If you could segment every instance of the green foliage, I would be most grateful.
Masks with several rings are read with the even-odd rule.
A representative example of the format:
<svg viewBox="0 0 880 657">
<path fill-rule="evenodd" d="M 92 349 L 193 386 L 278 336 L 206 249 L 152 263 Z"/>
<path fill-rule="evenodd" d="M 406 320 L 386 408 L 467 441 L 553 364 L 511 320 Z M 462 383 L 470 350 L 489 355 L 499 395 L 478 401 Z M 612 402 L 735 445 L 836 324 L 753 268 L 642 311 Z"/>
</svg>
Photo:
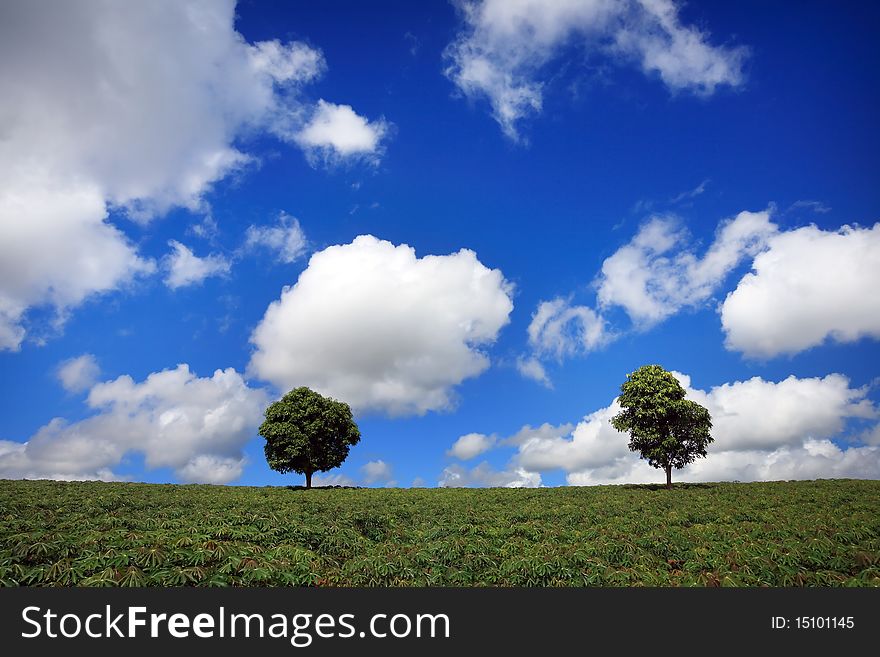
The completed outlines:
<svg viewBox="0 0 880 657">
<path fill-rule="evenodd" d="M 349 406 L 342 402 L 327 398 L 305 387 L 299 387 L 289 392 L 280 400 L 271 404 L 265 411 L 265 420 L 259 428 L 260 435 L 266 439 L 265 450 L 266 459 L 271 468 L 282 473 L 294 471 L 306 475 L 307 486 L 311 488 L 311 475 L 315 472 L 323 472 L 340 466 L 347 457 L 351 446 L 359 442 L 360 434 Z"/>
<path fill-rule="evenodd" d="M 667 476 L 667 485 L 671 487 L 671 469 L 683 467 L 697 458 L 706 456 L 708 444 L 713 441 L 710 432 L 712 425 L 709 410 L 695 402 L 685 399 L 685 391 L 676 378 L 659 365 L 647 365 L 629 374 L 622 387 L 618 400 L 622 410 L 612 420 L 612 424 L 618 431 L 630 433 L 629 449 L 638 452 L 652 467 L 665 469 Z"/>
<path fill-rule="evenodd" d="M 732 483 L 683 485 L 673 497 L 651 486 L 570 487 L 551 489 L 315 489 L 309 493 L 280 487 L 238 487 L 85 482 L 0 481 L 0 586 L 766 586 L 880 586 L 880 481 L 834 480 L 809 482 Z"/>
</svg>

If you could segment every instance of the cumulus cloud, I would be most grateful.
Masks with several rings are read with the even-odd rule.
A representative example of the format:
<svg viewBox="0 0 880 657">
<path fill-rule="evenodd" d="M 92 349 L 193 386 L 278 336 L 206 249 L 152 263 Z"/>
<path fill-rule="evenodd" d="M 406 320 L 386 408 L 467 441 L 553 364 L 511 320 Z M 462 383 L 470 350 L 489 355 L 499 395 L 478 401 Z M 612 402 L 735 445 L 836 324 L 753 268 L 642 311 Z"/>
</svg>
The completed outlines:
<svg viewBox="0 0 880 657">
<path fill-rule="evenodd" d="M 119 476 L 109 468 L 101 467 L 90 470 L 79 468 L 69 468 L 67 463 L 61 463 L 59 470 L 54 470 L 50 467 L 53 463 L 43 459 L 39 462 L 35 462 L 28 450 L 28 443 L 5 440 L 0 440 L 0 478 L 7 479 L 49 479 L 61 481 L 83 481 L 87 480 L 110 481 L 123 481 L 124 477 Z M 72 444 L 70 448 L 74 449 L 78 446 Z M 87 445 L 81 448 L 86 449 Z"/>
<path fill-rule="evenodd" d="M 570 49 L 577 49 L 580 54 L 601 54 L 616 62 L 637 64 L 647 75 L 657 75 L 671 91 L 689 91 L 708 96 L 720 85 L 739 86 L 744 80 L 742 69 L 747 53 L 746 48 L 711 45 L 708 34 L 694 27 L 682 25 L 678 4 L 672 0 L 588 0 L 582 1 L 526 0 L 515 2 L 507 0 L 460 0 L 459 6 L 464 23 L 462 31 L 446 50 L 446 74 L 467 97 L 488 99 L 493 116 L 508 137 L 515 140 L 520 138 L 518 122 L 541 111 L 547 67 Z"/>
<path fill-rule="evenodd" d="M 357 486 L 357 482 L 347 475 L 340 473 L 315 473 L 312 478 L 312 482 L 313 486 L 342 486 L 353 487 Z"/>
<path fill-rule="evenodd" d="M 872 427 L 863 431 L 858 437 L 860 441 L 868 445 L 880 446 L 880 423 L 877 423 Z"/>
<path fill-rule="evenodd" d="M 244 463 L 242 448 L 254 435 L 267 401 L 265 391 L 249 388 L 235 369 L 218 370 L 210 377 L 199 378 L 184 363 L 176 368 L 150 374 L 143 382 L 136 382 L 128 375 L 92 386 L 86 402 L 95 414 L 75 423 L 56 417 L 23 443 L 3 441 L 0 447 L 0 478 L 107 479 L 119 478 L 114 471 L 130 453 L 142 453 L 147 469 L 169 467 L 182 482 L 226 483 L 240 476 Z"/>
<path fill-rule="evenodd" d="M 791 376 L 779 382 L 765 381 L 759 377 L 714 387 L 707 391 L 693 388 L 687 375 L 675 372 L 676 376 L 686 389 L 687 397 L 707 407 L 712 415 L 714 440 L 705 459 L 700 459 L 674 474 L 678 481 L 802 479 L 837 477 L 880 478 L 880 448 L 876 443 L 876 425 L 838 445 L 832 439 L 840 441 L 846 432 L 849 421 L 872 421 L 878 419 L 878 408 L 867 397 L 867 388 L 853 388 L 847 378 L 839 373 L 819 378 L 799 378 Z M 616 399 L 611 404 L 591 413 L 576 425 L 524 427 L 517 434 L 494 444 L 516 446 L 509 469 L 535 473 L 564 470 L 569 484 L 580 485 L 657 482 L 659 472 L 628 449 L 628 436 L 613 429 L 611 419 L 621 410 Z"/>
<path fill-rule="evenodd" d="M 469 460 L 491 449 L 496 443 L 496 437 L 478 433 L 469 433 L 458 438 L 446 454 L 462 460 Z"/>
<path fill-rule="evenodd" d="M 293 263 L 305 254 L 307 247 L 307 241 L 303 230 L 298 220 L 284 212 L 280 212 L 276 225 L 268 226 L 248 226 L 245 237 L 245 249 L 264 248 L 274 253 L 279 262 L 287 264 Z"/>
<path fill-rule="evenodd" d="M 695 463 L 688 475 L 690 479 L 713 480 L 723 479 L 744 481 L 831 478 L 858 478 L 877 479 L 880 475 L 880 447 L 849 447 L 844 449 L 827 439 L 808 439 L 798 444 L 784 446 L 768 451 L 743 450 L 721 453 L 718 458 L 702 463 Z"/>
<path fill-rule="evenodd" d="M 376 460 L 365 463 L 360 469 L 365 483 L 370 484 L 381 483 L 388 485 L 392 485 L 392 466 L 382 460 Z"/>
<path fill-rule="evenodd" d="M 772 450 L 751 450 L 718 452 L 705 459 L 699 460 L 673 475 L 675 479 L 687 482 L 726 481 L 767 481 L 841 478 L 880 479 L 880 447 L 849 447 L 845 449 L 827 440 L 807 440 L 799 445 L 785 446 Z M 620 459 L 609 467 L 570 473 L 567 477 L 567 484 L 572 485 L 618 484 L 627 483 L 657 483 L 657 471 L 632 455 Z"/>
<path fill-rule="evenodd" d="M 675 217 L 654 217 L 642 226 L 635 237 L 603 262 L 601 272 L 596 282 L 598 302 L 601 308 L 621 306 L 637 327 L 646 328 L 658 323 L 685 307 L 694 307 L 708 300 L 723 282 L 729 273 L 746 258 L 754 256 L 766 247 L 768 240 L 778 232 L 769 209 L 761 212 L 744 211 L 719 225 L 713 242 L 703 256 L 699 258 L 690 248 L 687 234 Z"/>
<path fill-rule="evenodd" d="M 90 388 L 96 382 L 100 372 L 95 356 L 91 354 L 84 354 L 78 357 L 66 360 L 59 365 L 57 372 L 57 376 L 64 389 L 70 392 L 82 392 Z"/>
<path fill-rule="evenodd" d="M 721 305 L 721 320 L 728 348 L 754 357 L 767 358 L 782 354 L 793 354 L 828 341 L 851 342 L 864 337 L 880 338 L 880 236 L 880 222 L 871 228 L 844 227 L 837 231 L 826 231 L 811 225 L 776 235 L 769 240 L 768 249 L 754 259 L 751 273 L 746 274 Z"/>
<path fill-rule="evenodd" d="M 606 259 L 596 280 L 597 309 L 573 305 L 561 298 L 539 304 L 527 332 L 531 354 L 521 356 L 516 365 L 523 375 L 549 386 L 549 379 L 542 360 L 587 352 L 617 337 L 605 318 L 611 308 L 620 307 L 626 312 L 636 330 L 646 330 L 684 309 L 705 306 L 722 287 L 732 272 L 744 262 L 751 261 L 752 271 L 744 276 L 719 306 L 726 347 L 751 357 L 768 358 L 784 354 L 793 354 L 829 341 L 844 342 L 880 337 L 880 296 L 874 293 L 880 282 L 880 223 L 868 228 L 845 226 L 838 230 L 823 230 L 813 225 L 781 232 L 772 219 L 772 208 L 758 212 L 743 211 L 719 224 L 712 242 L 701 255 L 677 216 L 652 216 L 631 240 Z"/>
<path fill-rule="evenodd" d="M 45 184 L 44 177 L 9 171 L 16 158 L 9 140 L 0 139 L 0 349 L 18 350 L 26 334 L 26 312 L 33 307 L 53 308 L 59 322 L 88 297 L 122 287 L 139 276 L 152 273 L 156 267 L 155 262 L 140 257 L 135 248 L 121 231 L 106 222 L 107 210 L 101 194 L 96 187 L 67 184 Z"/>
<path fill-rule="evenodd" d="M 321 76 L 326 71 L 326 62 L 321 52 L 302 42 L 292 42 L 283 44 L 276 39 L 268 41 L 256 42 L 247 52 L 252 66 L 256 71 L 265 74 L 278 83 L 300 83 L 309 82 Z"/>
<path fill-rule="evenodd" d="M 208 277 L 228 274 L 231 269 L 231 263 L 223 256 L 219 254 L 213 254 L 203 257 L 198 257 L 186 246 L 175 240 L 170 240 L 169 244 L 172 248 L 172 252 L 165 257 L 163 264 L 166 271 L 165 284 L 172 289 L 198 284 Z"/>
<path fill-rule="evenodd" d="M 542 362 L 537 357 L 521 355 L 517 357 L 516 364 L 517 371 L 524 377 L 535 381 L 547 387 L 552 389 L 553 385 Z"/>
<path fill-rule="evenodd" d="M 539 471 L 524 466 L 518 451 L 518 456 L 512 459 L 505 468 L 498 470 L 485 461 L 473 467 L 468 468 L 459 464 L 452 464 L 442 471 L 438 485 L 442 487 L 538 487 L 543 484 Z M 513 435 L 505 438 L 477 433 L 466 434 L 457 439 L 447 454 L 462 460 L 470 460 L 493 449 L 506 446 L 514 446 L 521 449 L 523 445 L 532 440 L 547 440 L 558 439 L 570 433 L 574 425 L 568 424 L 557 426 L 546 423 L 537 427 L 526 425 Z"/>
<path fill-rule="evenodd" d="M 606 343 L 611 338 L 607 332 L 605 320 L 593 310 L 584 306 L 571 305 L 568 300 L 558 298 L 551 301 L 540 302 L 533 316 L 528 329 L 529 344 L 535 352 L 543 356 L 550 356 L 558 359 L 578 353 L 591 351 Z"/>
<path fill-rule="evenodd" d="M 54 310 L 59 324 L 70 311 L 92 295 L 118 289 L 137 276 L 154 272 L 155 264 L 140 257 L 124 233 L 108 221 L 114 209 L 143 224 L 173 207 L 207 211 L 205 196 L 216 182 L 252 163 L 253 157 L 239 149 L 239 137 L 265 130 L 284 138 L 301 128 L 313 109 L 302 93 L 302 85 L 320 75 L 325 66 L 322 53 L 302 43 L 270 41 L 249 44 L 234 28 L 234 0 L 198 0 L 184 3 L 169 1 L 138 3 L 78 2 L 6 2 L 0 28 L 0 88 L 4 89 L 0 118 L 4 130 L 0 142 L 0 349 L 17 349 L 26 335 L 28 310 L 42 305 Z M 340 137 L 329 134 L 325 139 L 351 143 L 346 125 Z"/>
<path fill-rule="evenodd" d="M 549 423 L 545 423 L 536 427 L 526 424 L 516 433 L 509 437 L 500 440 L 498 444 L 519 446 L 532 439 L 548 439 L 566 435 L 570 433 L 575 425 L 568 423 L 557 426 Z"/>
<path fill-rule="evenodd" d="M 691 388 L 689 376 L 679 375 L 679 379 L 688 391 L 688 397 L 709 408 L 713 422 L 714 450 L 769 449 L 785 445 L 801 444 L 803 440 L 833 437 L 843 431 L 846 420 L 850 418 L 870 419 L 877 417 L 877 408 L 866 398 L 867 388 L 851 388 L 849 379 L 841 374 L 830 374 L 824 377 L 800 378 L 792 376 L 778 382 L 766 381 L 759 377 L 714 387 L 708 393 Z"/>
<path fill-rule="evenodd" d="M 710 446 L 708 458 L 699 459 L 675 474 L 679 480 L 686 481 L 810 479 L 836 477 L 877 478 L 880 474 L 880 449 L 855 446 L 842 448 L 831 442 L 831 438 L 840 438 L 849 419 L 877 418 L 877 407 L 866 398 L 866 388 L 851 388 L 847 378 L 837 373 L 821 378 L 797 378 L 793 376 L 779 382 L 765 381 L 759 377 L 715 387 L 706 392 L 691 387 L 689 377 L 675 373 L 688 392 L 688 397 L 706 406 L 712 415 L 714 443 Z M 656 481 L 657 472 L 634 454 L 621 452 L 606 463 L 569 473 L 569 483 L 621 483 L 627 480 L 636 483 Z M 607 437 L 615 430 L 607 423 L 596 430 Z M 624 446 L 627 438 L 621 435 Z"/>
<path fill-rule="evenodd" d="M 351 106 L 334 104 L 320 99 L 308 122 L 291 137 L 302 148 L 313 163 L 320 162 L 331 164 L 347 159 L 359 158 L 376 161 L 381 152 L 382 140 L 388 134 L 389 124 L 382 119 L 371 122 L 356 113 Z"/>
<path fill-rule="evenodd" d="M 176 472 L 182 481 L 197 483 L 224 484 L 238 479 L 241 475 L 247 460 L 243 457 L 223 457 L 205 454 L 196 456 L 190 460 Z"/>
<path fill-rule="evenodd" d="M 439 487 L 495 487 L 516 488 L 541 487 L 541 477 L 539 473 L 529 472 L 521 468 L 497 470 L 486 462 L 482 462 L 478 465 L 469 469 L 457 464 L 451 465 L 444 469 L 438 482 Z"/>
<path fill-rule="evenodd" d="M 349 244 L 332 246 L 314 254 L 295 285 L 284 289 L 279 299 L 271 304 L 250 338 L 255 347 L 248 371 L 284 390 L 303 384 L 348 403 L 355 408 L 380 410 L 392 415 L 416 414 L 450 408 L 453 388 L 466 379 L 481 374 L 491 363 L 482 349 L 494 342 L 512 310 L 512 288 L 500 271 L 484 267 L 473 251 L 463 249 L 450 255 L 417 257 L 413 248 L 384 241 L 365 234 Z"/>
<path fill-rule="evenodd" d="M 557 427 L 551 425 L 543 425 L 543 431 L 537 432 L 527 427 L 520 433 L 516 462 L 522 467 L 531 472 L 538 472 L 562 469 L 568 472 L 575 472 L 607 465 L 628 454 L 627 440 L 611 427 L 610 420 L 620 409 L 615 400 L 610 406 L 590 414 L 572 429 L 570 424 Z"/>
<path fill-rule="evenodd" d="M 521 355 L 517 358 L 516 365 L 521 375 L 531 379 L 549 388 L 553 386 L 541 359 L 553 358 L 558 361 L 570 356 L 588 353 L 612 341 L 615 336 L 610 331 L 604 318 L 592 309 L 585 306 L 574 305 L 567 299 L 557 298 L 551 301 L 541 301 L 533 314 L 528 330 L 528 341 L 531 351 L 530 355 Z"/>
<path fill-rule="evenodd" d="M 608 344 L 620 335 L 605 318 L 610 308 L 619 307 L 626 311 L 636 330 L 646 330 L 685 308 L 698 306 L 707 302 L 735 268 L 767 247 L 768 242 L 779 230 L 771 220 L 771 209 L 759 212 L 744 211 L 719 224 L 713 241 L 702 256 L 697 255 L 686 230 L 676 216 L 652 216 L 632 239 L 604 261 L 600 272 L 594 281 L 597 298 L 597 309 L 572 304 L 570 300 L 562 297 L 539 303 L 528 328 L 528 342 L 531 352 L 517 359 L 517 368 L 522 375 L 552 388 L 543 360 L 551 359 L 559 361 L 572 356 L 586 354 Z"/>
</svg>

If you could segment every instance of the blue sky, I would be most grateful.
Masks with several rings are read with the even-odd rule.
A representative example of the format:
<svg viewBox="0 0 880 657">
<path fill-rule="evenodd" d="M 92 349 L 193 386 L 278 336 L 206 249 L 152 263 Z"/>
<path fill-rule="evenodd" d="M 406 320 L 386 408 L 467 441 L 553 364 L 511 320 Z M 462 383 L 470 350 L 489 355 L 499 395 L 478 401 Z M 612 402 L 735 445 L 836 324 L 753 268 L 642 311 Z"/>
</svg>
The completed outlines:
<svg viewBox="0 0 880 657">
<path fill-rule="evenodd" d="M 299 481 L 268 470 L 256 430 L 265 404 L 294 385 L 308 385 L 353 404 L 364 439 L 324 482 L 376 485 L 550 485 L 653 481 L 663 478 L 626 450 L 626 439 L 609 428 L 614 396 L 629 371 L 655 361 L 680 374 L 690 397 L 710 407 L 717 428 L 710 456 L 675 475 L 686 480 L 880 477 L 877 381 L 880 271 L 878 81 L 877 8 L 867 4 L 706 3 L 636 2 L 562 4 L 533 0 L 521 3 L 145 3 L 123 11 L 119 3 L 6 3 L 0 23 L 0 228 L 0 354 L 3 409 L 0 431 L 0 477 L 94 478 L 274 485 Z"/>
</svg>

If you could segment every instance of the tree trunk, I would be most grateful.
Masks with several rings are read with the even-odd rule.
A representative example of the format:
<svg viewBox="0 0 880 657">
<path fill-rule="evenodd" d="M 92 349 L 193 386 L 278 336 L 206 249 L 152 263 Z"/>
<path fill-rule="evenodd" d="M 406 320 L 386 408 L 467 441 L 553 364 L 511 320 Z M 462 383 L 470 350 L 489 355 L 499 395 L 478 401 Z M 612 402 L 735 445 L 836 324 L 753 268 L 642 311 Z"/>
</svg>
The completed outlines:
<svg viewBox="0 0 880 657">
<path fill-rule="evenodd" d="M 666 474 L 666 488 L 672 490 L 672 483 L 671 474 L 672 468 L 671 464 L 665 466 Z"/>
<path fill-rule="evenodd" d="M 306 478 L 306 488 L 309 489 L 312 487 L 312 472 L 310 471 L 305 472 Z"/>
</svg>

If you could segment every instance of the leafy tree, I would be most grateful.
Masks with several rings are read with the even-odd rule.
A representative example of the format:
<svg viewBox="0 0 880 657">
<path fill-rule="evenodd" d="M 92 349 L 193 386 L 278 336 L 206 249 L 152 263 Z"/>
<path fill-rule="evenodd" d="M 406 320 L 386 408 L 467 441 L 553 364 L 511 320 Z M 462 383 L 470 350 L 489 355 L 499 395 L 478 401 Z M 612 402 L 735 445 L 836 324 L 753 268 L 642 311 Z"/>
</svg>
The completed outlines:
<svg viewBox="0 0 880 657">
<path fill-rule="evenodd" d="M 627 381 L 622 384 L 619 402 L 622 409 L 612 420 L 612 424 L 618 431 L 630 433 L 629 449 L 640 452 L 641 458 L 646 459 L 651 466 L 666 470 L 667 488 L 672 489 L 671 471 L 673 467 L 679 469 L 692 462 L 698 457 L 705 457 L 708 444 L 714 441 L 709 432 L 712 426 L 710 414 L 706 408 L 695 402 L 685 399 L 685 391 L 676 378 L 659 365 L 646 365 L 628 375 Z"/>
<path fill-rule="evenodd" d="M 290 391 L 280 400 L 269 405 L 265 412 L 265 420 L 259 428 L 260 435 L 266 439 L 264 451 L 268 464 L 272 469 L 282 473 L 294 471 L 306 475 L 306 487 L 310 489 L 313 472 L 324 472 L 341 465 L 347 457 L 351 446 L 358 443 L 361 436 L 348 404 L 321 395 L 303 386 Z"/>
</svg>

